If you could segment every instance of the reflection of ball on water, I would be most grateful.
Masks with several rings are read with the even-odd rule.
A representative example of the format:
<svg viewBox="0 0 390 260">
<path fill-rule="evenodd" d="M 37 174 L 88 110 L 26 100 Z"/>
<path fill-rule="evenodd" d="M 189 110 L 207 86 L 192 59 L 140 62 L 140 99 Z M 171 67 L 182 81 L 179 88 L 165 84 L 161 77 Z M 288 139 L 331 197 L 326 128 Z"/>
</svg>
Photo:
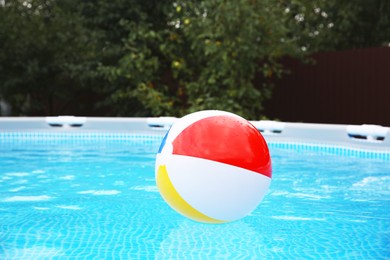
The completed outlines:
<svg viewBox="0 0 390 260">
<path fill-rule="evenodd" d="M 267 145 L 264 139 L 257 129 L 246 120 L 234 114 L 221 111 L 210 110 L 193 113 L 186 116 L 175 122 L 164 138 L 156 158 L 156 180 L 158 188 L 162 196 L 169 205 L 178 212 L 187 217 L 200 222 L 213 223 L 222 223 L 237 220 L 247 215 L 256 208 L 264 196 L 271 182 L 271 160 Z"/>
</svg>

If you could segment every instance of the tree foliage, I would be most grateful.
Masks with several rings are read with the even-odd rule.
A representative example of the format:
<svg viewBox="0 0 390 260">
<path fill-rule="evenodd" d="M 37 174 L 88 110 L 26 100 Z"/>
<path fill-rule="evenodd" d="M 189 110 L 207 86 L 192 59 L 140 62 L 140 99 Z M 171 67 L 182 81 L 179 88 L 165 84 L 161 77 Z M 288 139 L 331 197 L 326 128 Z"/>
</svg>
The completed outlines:
<svg viewBox="0 0 390 260">
<path fill-rule="evenodd" d="M 285 12 L 290 14 L 291 23 L 297 24 L 299 26 L 292 28 L 297 31 L 292 31 L 303 49 L 308 52 L 312 52 L 361 48 L 390 45 L 390 2 L 386 0 L 356 0 L 352 1 L 348 0 L 318 0 L 314 1 L 308 0 L 298 0 L 294 1 L 286 1 L 286 7 Z"/>
<path fill-rule="evenodd" d="M 235 1 L 209 0 L 198 1 L 188 0 L 173 1 L 169 0 L 154 1 L 132 0 L 5 0 L 0 7 L 0 53 L 0 98 L 11 104 L 15 115 L 38 115 L 61 114 L 76 110 L 79 114 L 86 113 L 115 116 L 154 116 L 167 115 L 180 116 L 193 111 L 205 109 L 220 109 L 234 112 L 252 119 L 261 118 L 263 101 L 271 97 L 274 77 L 281 77 L 286 70 L 280 63 L 280 59 L 286 56 L 303 57 L 311 52 L 386 45 L 390 43 L 389 22 L 390 6 L 387 1 L 307 0 L 239 0 Z"/>
<path fill-rule="evenodd" d="M 88 40 L 79 21 L 80 17 L 74 15 L 71 11 L 55 2 L 42 0 L 28 2 L 15 0 L 0 8 L 0 48 L 3 50 L 0 54 L 0 94 L 11 104 L 15 114 L 51 114 L 55 100 L 61 100 L 65 105 L 71 103 L 79 91 L 87 87 L 86 81 L 87 75 L 84 70 L 86 58 L 90 54 L 86 44 Z"/>
<path fill-rule="evenodd" d="M 263 99 L 270 97 L 270 78 L 283 72 L 277 59 L 285 55 L 295 55 L 298 49 L 295 42 L 288 38 L 280 6 L 271 4 L 276 1 L 253 1 L 241 0 L 237 2 L 213 1 L 195 2 L 191 1 L 175 2 L 168 6 L 162 16 L 163 26 L 159 28 L 153 23 L 142 27 L 127 21 L 127 26 L 138 26 L 134 33 L 125 40 L 125 45 L 129 52 L 120 59 L 119 66 L 106 68 L 108 73 L 115 76 L 114 80 L 125 81 L 129 79 L 128 84 L 116 89 L 113 94 L 113 100 L 124 100 L 135 97 L 155 115 L 182 115 L 196 110 L 211 109 L 218 109 L 236 112 L 245 116 L 253 116 L 261 112 Z M 259 72 L 263 76 L 255 85 L 255 77 Z"/>
</svg>

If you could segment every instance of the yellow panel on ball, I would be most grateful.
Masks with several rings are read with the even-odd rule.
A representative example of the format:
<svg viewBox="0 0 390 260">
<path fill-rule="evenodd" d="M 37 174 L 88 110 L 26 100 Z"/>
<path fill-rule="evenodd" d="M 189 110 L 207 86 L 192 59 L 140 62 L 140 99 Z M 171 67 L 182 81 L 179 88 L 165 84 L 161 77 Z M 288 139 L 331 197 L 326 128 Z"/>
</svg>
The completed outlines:
<svg viewBox="0 0 390 260">
<path fill-rule="evenodd" d="M 203 214 L 195 209 L 184 200 L 176 190 L 172 184 L 169 178 L 165 165 L 161 165 L 158 170 L 156 178 L 157 178 L 157 184 L 158 188 L 162 195 L 169 205 L 182 214 L 192 219 L 200 222 L 209 223 L 223 223 L 224 221 L 219 220 L 211 218 Z"/>
</svg>

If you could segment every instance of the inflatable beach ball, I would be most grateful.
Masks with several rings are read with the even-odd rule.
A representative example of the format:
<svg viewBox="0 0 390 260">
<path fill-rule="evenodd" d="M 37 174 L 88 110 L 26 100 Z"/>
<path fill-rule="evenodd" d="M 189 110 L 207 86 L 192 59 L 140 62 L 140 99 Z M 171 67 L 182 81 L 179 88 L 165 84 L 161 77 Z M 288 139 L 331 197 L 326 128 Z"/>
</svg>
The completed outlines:
<svg viewBox="0 0 390 260">
<path fill-rule="evenodd" d="M 271 180 L 271 159 L 266 142 L 258 130 L 244 118 L 228 112 L 211 110 L 193 113 L 183 117 L 174 123 L 164 138 L 156 157 L 156 180 L 158 188 L 164 200 L 177 212 L 193 220 L 208 223 L 223 223 L 237 220 L 244 217 L 254 210 L 263 198 L 269 187 Z"/>
</svg>

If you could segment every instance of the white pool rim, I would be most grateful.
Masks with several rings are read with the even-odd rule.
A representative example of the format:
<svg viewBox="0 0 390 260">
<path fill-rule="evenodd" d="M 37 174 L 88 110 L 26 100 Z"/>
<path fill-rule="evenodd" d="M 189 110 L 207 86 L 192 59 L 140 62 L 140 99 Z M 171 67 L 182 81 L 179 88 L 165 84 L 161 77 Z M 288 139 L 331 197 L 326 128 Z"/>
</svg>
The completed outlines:
<svg viewBox="0 0 390 260">
<path fill-rule="evenodd" d="M 294 146 L 294 144 L 302 144 L 308 146 L 346 147 L 352 149 L 363 150 L 384 153 L 390 153 L 390 127 L 375 125 L 354 125 L 299 123 L 269 121 L 250 121 L 263 135 L 267 142 L 275 144 L 288 144 Z M 170 127 L 179 118 L 171 117 L 147 117 L 130 118 L 118 117 L 114 118 L 104 117 L 87 117 L 65 116 L 60 116 L 56 117 L 0 117 L 0 134 L 9 133 L 15 133 L 40 132 L 48 134 L 61 133 L 82 133 L 80 134 L 93 133 L 130 134 L 139 133 L 155 135 L 164 135 Z"/>
</svg>

